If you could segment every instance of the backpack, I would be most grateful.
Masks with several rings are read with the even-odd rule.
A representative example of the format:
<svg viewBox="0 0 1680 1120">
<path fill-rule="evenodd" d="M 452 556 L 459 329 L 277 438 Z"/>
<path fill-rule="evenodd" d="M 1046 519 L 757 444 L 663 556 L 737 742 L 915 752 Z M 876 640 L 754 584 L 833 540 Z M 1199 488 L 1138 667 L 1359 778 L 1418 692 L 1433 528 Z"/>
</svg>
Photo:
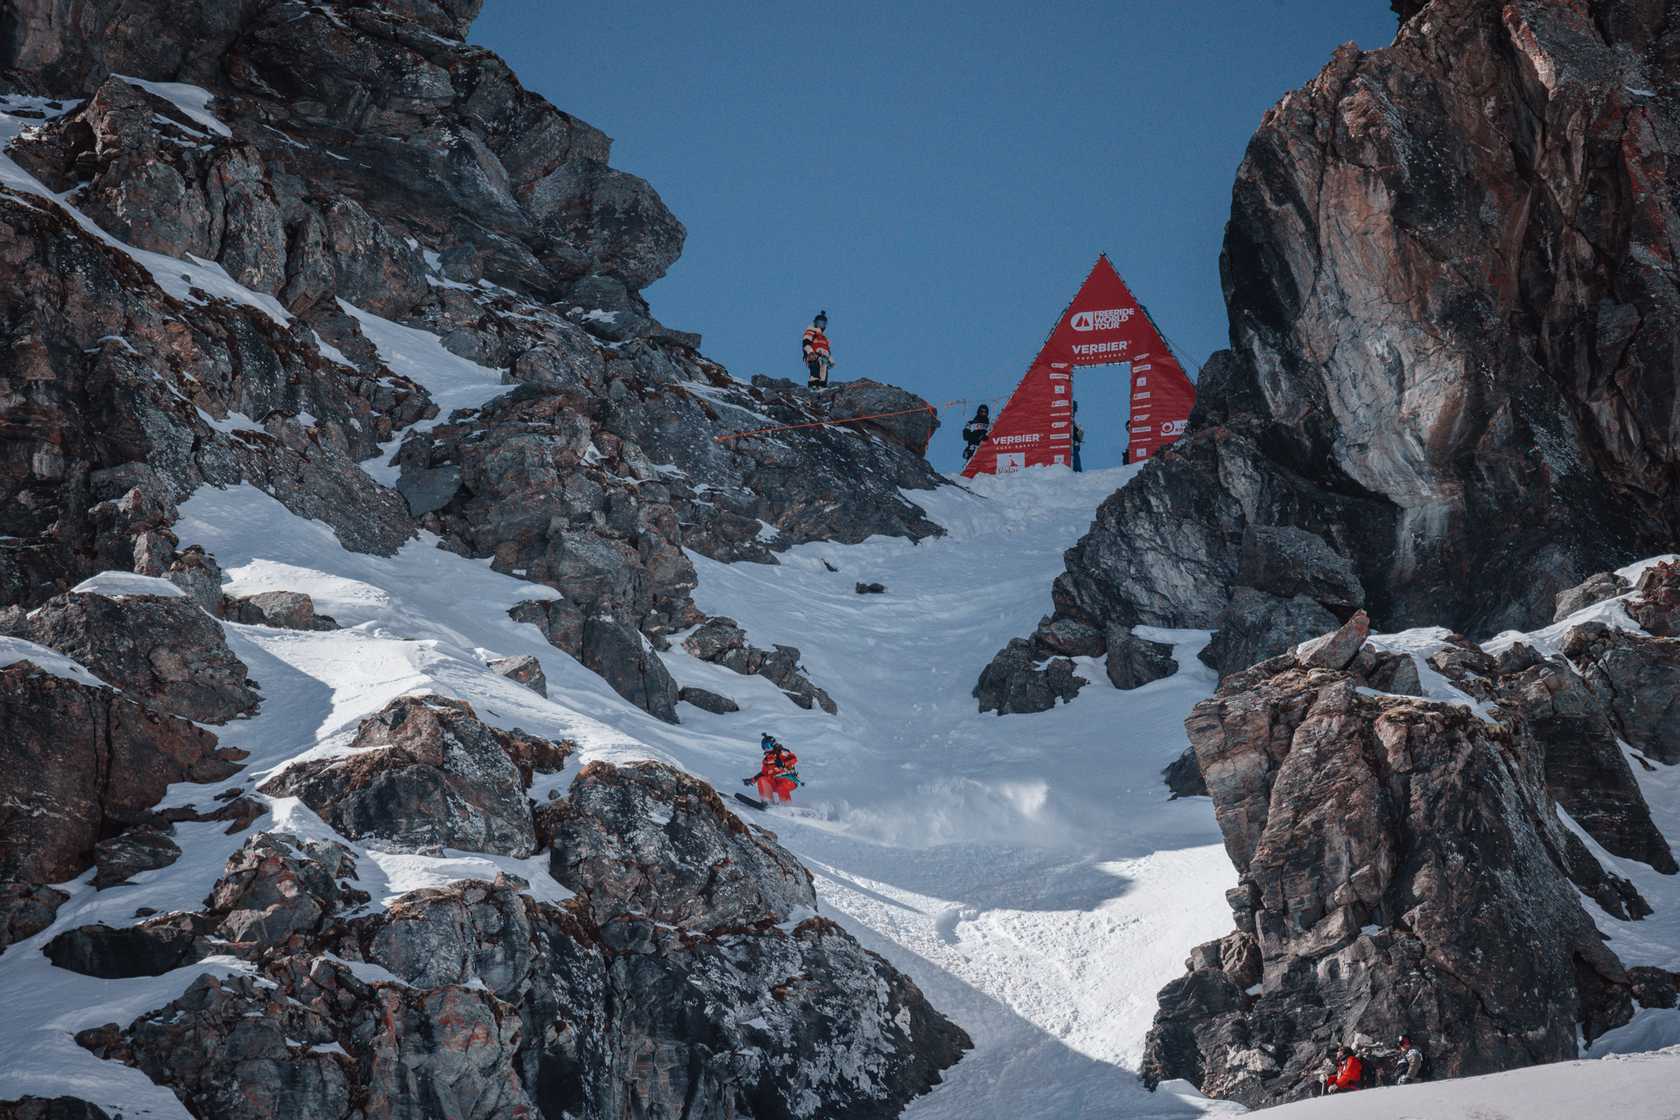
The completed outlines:
<svg viewBox="0 0 1680 1120">
<path fill-rule="evenodd" d="M 1360 1061 L 1361 1069 L 1359 1086 L 1361 1090 L 1377 1087 L 1378 1082 L 1375 1064 L 1368 1055 L 1356 1053 Z"/>
</svg>

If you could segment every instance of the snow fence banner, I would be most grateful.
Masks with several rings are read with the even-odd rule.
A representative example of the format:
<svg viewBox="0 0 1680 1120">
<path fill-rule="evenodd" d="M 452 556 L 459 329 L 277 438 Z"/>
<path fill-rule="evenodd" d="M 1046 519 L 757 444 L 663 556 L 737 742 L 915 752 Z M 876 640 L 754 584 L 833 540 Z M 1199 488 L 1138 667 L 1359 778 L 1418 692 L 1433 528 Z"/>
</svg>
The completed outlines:
<svg viewBox="0 0 1680 1120">
<path fill-rule="evenodd" d="M 1072 370 L 1083 366 L 1129 364 L 1131 371 L 1131 419 L 1128 429 L 1127 463 L 1147 459 L 1185 433 L 1196 390 L 1145 309 L 1138 302 L 1106 256 L 1102 254 L 1057 323 L 1044 346 L 1002 411 L 988 436 L 962 472 L 966 478 L 982 473 L 1001 473 L 1027 466 L 1060 465 L 1070 462 L 1073 420 Z"/>
</svg>

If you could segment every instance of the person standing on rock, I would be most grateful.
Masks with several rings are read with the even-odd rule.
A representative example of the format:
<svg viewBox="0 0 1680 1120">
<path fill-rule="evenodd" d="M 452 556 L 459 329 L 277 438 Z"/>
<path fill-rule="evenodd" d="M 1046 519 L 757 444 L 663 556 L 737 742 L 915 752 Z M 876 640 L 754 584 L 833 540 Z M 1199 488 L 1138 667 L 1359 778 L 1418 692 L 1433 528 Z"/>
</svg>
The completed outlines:
<svg viewBox="0 0 1680 1120">
<path fill-rule="evenodd" d="M 965 462 L 969 460 L 987 436 L 990 427 L 989 406 L 983 403 L 978 406 L 974 417 L 962 428 L 962 436 L 965 442 L 962 458 Z"/>
<path fill-rule="evenodd" d="M 757 775 L 742 779 L 743 784 L 756 784 L 761 800 L 767 803 L 776 802 L 789 802 L 793 791 L 801 783 L 796 769 L 798 761 L 797 755 L 783 746 L 771 734 L 763 733 L 761 737 L 762 758 L 760 771 Z"/>
<path fill-rule="evenodd" d="M 808 386 L 812 389 L 827 388 L 829 370 L 835 364 L 832 358 L 830 343 L 826 334 L 827 320 L 826 310 L 821 310 L 804 333 L 802 344 L 803 359 L 808 369 Z"/>
</svg>

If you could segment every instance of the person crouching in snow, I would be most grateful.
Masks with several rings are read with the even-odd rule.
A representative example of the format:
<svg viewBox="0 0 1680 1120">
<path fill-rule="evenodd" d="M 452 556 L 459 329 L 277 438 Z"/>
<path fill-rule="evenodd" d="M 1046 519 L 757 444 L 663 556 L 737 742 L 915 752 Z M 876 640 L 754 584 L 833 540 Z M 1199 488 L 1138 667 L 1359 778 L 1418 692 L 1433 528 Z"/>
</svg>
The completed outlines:
<svg viewBox="0 0 1680 1120">
<path fill-rule="evenodd" d="M 1363 1071 L 1363 1061 L 1345 1045 L 1337 1049 L 1337 1070 L 1335 1075 L 1327 1081 L 1324 1091 L 1327 1094 L 1358 1090 L 1362 1087 Z"/>
<path fill-rule="evenodd" d="M 794 789 L 801 784 L 796 768 L 798 760 L 794 753 L 783 746 L 771 735 L 764 733 L 761 739 L 762 760 L 759 775 L 742 779 L 743 784 L 756 784 L 760 798 L 766 802 L 789 802 Z"/>
</svg>

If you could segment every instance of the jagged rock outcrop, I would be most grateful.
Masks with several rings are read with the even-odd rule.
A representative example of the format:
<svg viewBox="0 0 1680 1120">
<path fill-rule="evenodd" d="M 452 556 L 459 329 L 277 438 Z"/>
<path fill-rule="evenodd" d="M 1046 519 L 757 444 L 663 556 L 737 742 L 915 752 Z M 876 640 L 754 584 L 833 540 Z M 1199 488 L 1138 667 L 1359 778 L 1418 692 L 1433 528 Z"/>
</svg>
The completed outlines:
<svg viewBox="0 0 1680 1120">
<path fill-rule="evenodd" d="M 1226 609 L 1246 583 L 1247 545 L 1255 532 L 1312 533 L 1363 592 L 1362 605 L 1387 629 L 1440 623 L 1473 635 L 1534 628 L 1552 618 L 1555 598 L 1592 574 L 1671 548 L 1680 527 L 1672 476 L 1680 451 L 1673 400 L 1680 278 L 1668 246 L 1680 207 L 1661 187 L 1680 139 L 1680 111 L 1660 92 L 1680 76 L 1662 0 L 1572 3 L 1395 0 L 1402 24 L 1392 46 L 1364 53 L 1344 45 L 1317 78 L 1267 112 L 1239 169 L 1221 262 L 1232 344 L 1204 367 L 1191 431 L 1106 503 L 1054 588 L 1058 615 L 1091 624 L 1226 627 Z M 1346 611 L 1315 588 L 1301 591 L 1340 619 Z M 1260 645 L 1218 660 L 1227 673 Z"/>
<path fill-rule="evenodd" d="M 1013 639 L 984 669 L 973 691 L 981 712 L 995 711 L 998 715 L 1046 711 L 1054 707 L 1057 701 L 1070 702 L 1088 681 L 1076 674 L 1073 661 L 1067 657 L 1047 656 L 1032 643 L 1022 639 Z"/>
<path fill-rule="evenodd" d="M 768 651 L 749 645 L 745 631 L 731 618 L 720 616 L 708 619 L 683 639 L 683 649 L 700 660 L 721 665 L 741 675 L 759 675 L 772 682 L 797 706 L 809 710 L 815 705 L 829 714 L 836 714 L 838 707 L 826 691 L 813 683 L 800 667 L 800 650 L 796 647 L 778 644 Z"/>
<path fill-rule="evenodd" d="M 24 760 L 0 791 L 0 903 L 9 940 L 39 934 L 63 900 L 38 884 L 73 877 L 97 859 L 101 887 L 187 873 L 195 860 L 164 864 L 210 821 L 236 834 L 264 818 L 262 798 L 230 786 L 208 804 L 153 807 L 170 782 L 227 778 L 240 755 L 169 711 L 215 721 L 248 712 L 258 698 L 217 622 L 310 630 L 331 625 L 300 592 L 225 599 L 220 563 L 179 531 L 182 505 L 202 486 L 254 486 L 356 551 L 390 555 L 434 531 L 443 547 L 544 586 L 514 613 L 653 714 L 673 719 L 678 690 L 657 653 L 700 622 L 689 554 L 766 563 L 797 542 L 941 532 L 905 493 L 941 484 L 922 454 L 938 420 L 920 397 L 867 381 L 816 394 L 785 381 L 744 384 L 698 354 L 699 337 L 658 323 L 640 292 L 677 259 L 684 229 L 648 184 L 609 165 L 609 138 L 522 88 L 501 59 L 463 40 L 479 0 L 378 0 L 331 7 L 287 0 L 135 10 L 112 0 L 21 0 L 0 17 L 0 139 L 8 170 L 0 197 L 0 343 L 11 358 L 0 380 L 0 630 L 67 651 L 124 693 L 13 666 L 0 672 L 0 706 Z M 79 1036 L 90 1052 L 140 1068 L 201 1117 L 690 1116 L 894 1115 L 969 1045 L 902 976 L 823 918 L 783 878 L 804 872 L 770 837 L 719 811 L 700 782 L 639 769 L 593 778 L 536 812 L 526 796 L 534 773 L 558 768 L 568 747 L 489 727 L 458 703 L 410 696 L 363 723 L 355 742 L 269 776 L 262 793 L 298 797 L 344 838 L 425 858 L 440 845 L 525 857 L 562 835 L 552 860 L 578 898 L 541 904 L 518 878 L 463 882 L 378 902 L 357 886 L 356 854 L 334 843 L 260 832 L 235 854 L 201 910 L 66 930 L 51 942 L 54 963 L 104 977 L 152 975 L 214 955 L 241 957 L 249 975 L 214 966 L 165 1007 Z M 833 707 L 789 648 L 743 649 L 800 704 Z M 106 569 L 163 578 L 182 598 L 69 595 L 70 588 Z M 620 890 L 607 850 L 658 868 L 654 893 Z M 445 417 L 429 391 L 478 378 L 485 390 Z M 540 691 L 540 665 L 499 667 Z M 653 836 L 646 821 L 667 810 L 672 831 Z"/>
<path fill-rule="evenodd" d="M 479 721 L 470 705 L 436 696 L 401 697 L 361 723 L 347 756 L 293 764 L 259 789 L 269 796 L 298 796 L 346 838 L 371 838 L 403 850 L 438 846 L 526 857 L 536 850 L 536 835 L 525 791 L 532 777 L 515 762 L 522 753 L 541 771 L 558 770 L 566 752 L 545 741 L 498 730 Z"/>
<path fill-rule="evenodd" d="M 136 874 L 169 866 L 181 857 L 181 850 L 165 829 L 150 827 L 136 827 L 98 843 L 94 851 L 94 863 L 97 869 L 93 881 L 95 888 L 101 889 L 126 883 Z"/>
<path fill-rule="evenodd" d="M 487 665 L 493 672 L 521 684 L 542 696 L 547 697 L 547 679 L 540 662 L 536 657 L 530 655 L 491 659 Z"/>
<path fill-rule="evenodd" d="M 1456 700 L 1410 698 L 1372 687 L 1370 674 L 1395 675 L 1379 651 L 1366 644 L 1362 612 L 1330 635 L 1226 678 L 1216 695 L 1198 705 L 1185 725 L 1241 883 L 1229 895 L 1237 929 L 1225 939 L 1194 950 L 1187 975 L 1166 987 L 1144 1061 L 1145 1080 L 1187 1077 L 1208 1093 L 1258 1106 L 1307 1095 L 1316 1066 L 1334 1045 L 1411 1035 L 1425 1041 L 1434 1077 L 1470 1074 L 1574 1057 L 1578 1030 L 1588 1040 L 1631 1016 L 1631 980 L 1577 900 L 1583 891 L 1622 921 L 1641 918 L 1651 910 L 1630 884 L 1605 871 L 1558 818 L 1553 798 L 1604 847 L 1673 874 L 1676 864 L 1610 731 L 1608 714 L 1574 664 L 1516 644 L 1496 658 L 1459 637 L 1444 640 L 1427 662 L 1458 691 Z"/>
<path fill-rule="evenodd" d="M 46 673 L 26 660 L 0 669 L 0 725 L 6 729 L 8 765 L 0 769 L 0 880 L 39 884 L 69 880 L 93 863 L 97 841 L 145 818 L 173 782 L 213 782 L 237 773 L 244 752 L 218 746 L 215 737 L 183 719 L 148 709 L 120 693 Z"/>
<path fill-rule="evenodd" d="M 221 605 L 222 617 L 245 624 L 308 631 L 338 630 L 338 622 L 329 616 L 316 613 L 313 600 L 309 595 L 298 592 L 276 591 L 259 593 L 239 598 L 226 597 Z"/>
<path fill-rule="evenodd" d="M 65 892 L 43 885 L 19 882 L 0 883 L 0 951 L 13 943 L 30 937 L 51 925 L 58 910 L 69 897 Z"/>
<path fill-rule="evenodd" d="M 1129 627 L 1111 627 L 1103 640 L 1106 651 L 1105 671 L 1111 683 L 1118 689 L 1131 689 L 1173 675 L 1179 668 L 1170 645 L 1144 639 L 1133 633 Z"/>
<path fill-rule="evenodd" d="M 1680 640 L 1651 638 L 1625 631 L 1613 630 L 1599 623 L 1589 623 L 1572 628 L 1566 637 L 1564 653 L 1582 669 L 1585 680 L 1602 701 L 1617 734 L 1648 757 L 1672 765 L 1680 762 Z"/>
<path fill-rule="evenodd" d="M 79 661 L 105 681 L 158 710 L 203 722 L 220 723 L 255 710 L 260 698 L 249 682 L 246 666 L 229 649 L 218 624 L 190 599 L 134 594 L 117 598 L 94 593 L 74 593 L 56 597 L 28 614 L 28 638 Z"/>
<path fill-rule="evenodd" d="M 440 18 L 432 4 L 368 3 L 341 16 L 292 0 L 170 20 L 123 14 L 123 37 L 162 34 L 158 47 L 113 46 L 70 35 L 73 26 L 97 37 L 120 16 L 110 3 L 88 3 L 69 22 L 30 0 L 0 39 L 0 68 L 29 90 L 85 94 L 85 102 L 46 113 L 7 153 L 111 237 L 139 250 L 212 259 L 254 294 L 226 298 L 215 277 L 121 252 L 48 207 L 0 201 L 0 235 L 23 289 L 0 296 L 0 310 L 43 342 L 16 381 L 40 439 L 17 444 L 1 479 L 0 602 L 36 603 L 100 565 L 165 574 L 175 567 L 174 504 L 201 483 L 253 482 L 299 514 L 329 522 L 348 547 L 388 554 L 412 535 L 418 517 L 452 547 L 563 591 L 542 629 L 577 657 L 585 618 L 629 623 L 654 640 L 695 623 L 688 546 L 716 558 L 773 560 L 774 550 L 805 540 L 939 531 L 899 490 L 932 488 L 939 478 L 919 456 L 938 421 L 925 401 L 886 385 L 859 381 L 822 398 L 786 382 L 750 389 L 694 353 L 699 337 L 658 325 L 640 294 L 680 252 L 683 229 L 647 184 L 608 165 L 609 139 L 523 89 L 499 58 L 459 41 L 471 10 Z M 355 317 L 366 311 L 435 332 L 447 350 L 524 383 L 524 390 L 406 444 L 396 494 L 355 465 L 435 407 L 425 390 L 387 369 Z M 895 412 L 848 430 L 798 429 L 722 445 L 712 437 L 777 421 L 795 424 Z M 146 81 L 199 82 L 215 100 L 179 94 Z M 190 51 L 167 43 L 186 26 L 204 30 Z M 190 339 L 171 338 L 170 322 L 190 323 Z"/>
<path fill-rule="evenodd" d="M 566 797 L 543 807 L 555 872 L 578 896 L 562 905 L 535 901 L 511 875 L 409 892 L 372 914 L 362 913 L 355 860 L 340 847 L 278 834 L 257 836 L 236 853 L 201 913 L 154 918 L 127 932 L 86 926 L 54 939 L 56 960 L 90 974 L 145 975 L 179 954 L 186 964 L 217 935 L 217 948 L 256 963 L 255 976 L 200 976 L 179 998 L 124 1027 L 114 1024 L 82 1032 L 77 1041 L 101 1057 L 130 1063 L 177 1092 L 195 1114 L 213 1118 L 379 1115 L 688 1115 L 706 1120 L 797 1115 L 815 1100 L 834 1115 L 893 1115 L 970 1045 L 965 1035 L 931 1009 L 912 984 L 830 922 L 816 916 L 809 874 L 766 833 L 740 823 L 706 784 L 657 763 L 617 768 L 598 763 L 585 768 Z"/>
</svg>

